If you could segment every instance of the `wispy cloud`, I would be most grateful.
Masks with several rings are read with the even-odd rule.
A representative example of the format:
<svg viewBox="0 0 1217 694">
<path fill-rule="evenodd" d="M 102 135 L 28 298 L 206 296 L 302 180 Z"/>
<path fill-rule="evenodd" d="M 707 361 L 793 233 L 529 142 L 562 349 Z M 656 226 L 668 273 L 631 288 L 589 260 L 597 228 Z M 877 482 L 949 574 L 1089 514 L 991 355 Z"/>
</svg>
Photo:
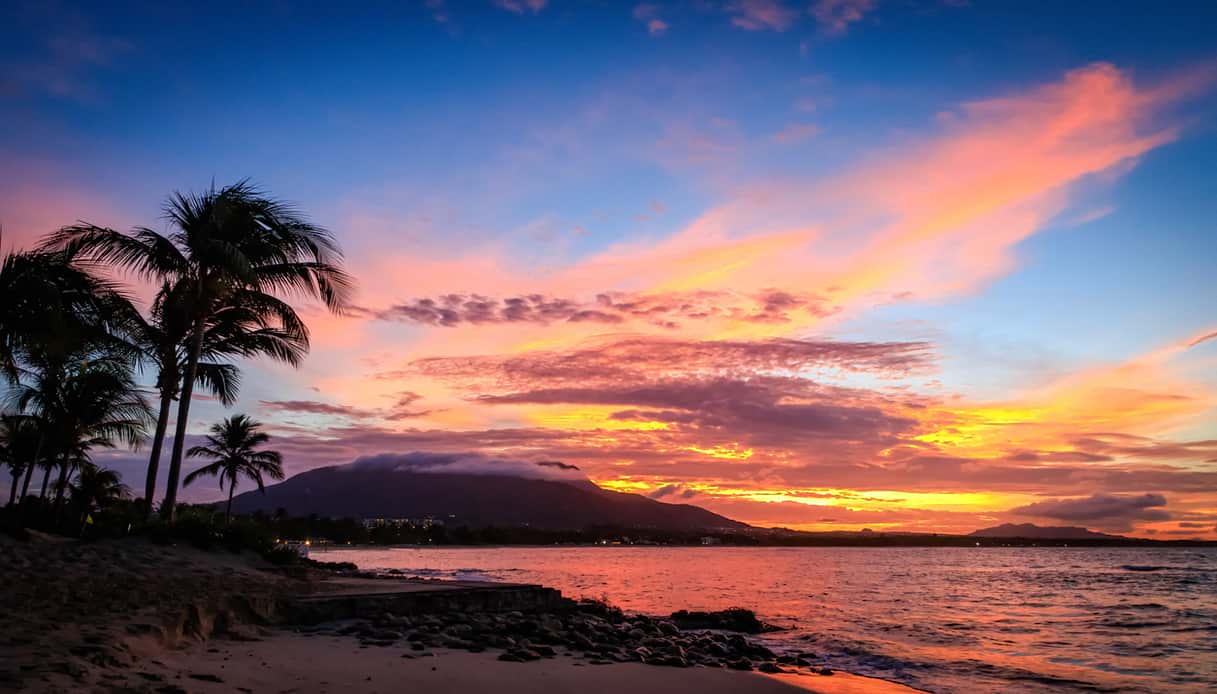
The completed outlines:
<svg viewBox="0 0 1217 694">
<path fill-rule="evenodd" d="M 539 12 L 547 6 L 549 0 L 492 0 L 493 5 L 501 9 L 509 11 L 517 14 L 532 13 L 534 14 Z"/>
<path fill-rule="evenodd" d="M 660 8 L 656 5 L 647 3 L 643 3 L 636 6 L 633 11 L 633 17 L 645 25 L 649 34 L 653 36 L 659 36 L 664 34 L 668 30 L 669 25 L 660 15 Z"/>
<path fill-rule="evenodd" d="M 877 0 L 817 0 L 812 6 L 810 12 L 824 32 L 832 34 L 841 34 L 846 32 L 850 24 L 860 21 L 877 6 Z"/>
<path fill-rule="evenodd" d="M 731 21 L 735 26 L 752 31 L 770 30 L 779 32 L 783 32 L 790 28 L 797 20 L 799 15 L 798 11 L 786 6 L 781 0 L 734 0 L 726 5 L 727 12 L 731 15 Z"/>
</svg>

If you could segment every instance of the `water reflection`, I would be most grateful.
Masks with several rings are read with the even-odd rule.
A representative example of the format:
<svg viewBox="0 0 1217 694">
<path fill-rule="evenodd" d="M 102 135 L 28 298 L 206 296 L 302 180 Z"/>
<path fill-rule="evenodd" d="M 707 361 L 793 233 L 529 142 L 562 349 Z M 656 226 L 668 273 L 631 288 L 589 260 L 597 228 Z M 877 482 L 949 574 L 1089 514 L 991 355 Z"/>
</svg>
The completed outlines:
<svg viewBox="0 0 1217 694">
<path fill-rule="evenodd" d="M 354 550 L 331 552 L 332 560 L 355 562 L 363 568 L 400 569 L 420 575 L 536 582 L 558 587 L 571 596 L 605 598 L 628 610 L 662 614 L 678 609 L 752 608 L 765 619 L 791 628 L 771 637 L 775 646 L 817 651 L 834 667 L 882 677 L 941 692 L 1012 691 L 1213 691 L 1217 684 L 1217 551 L 1192 549 L 750 548 L 564 547 Z"/>
</svg>

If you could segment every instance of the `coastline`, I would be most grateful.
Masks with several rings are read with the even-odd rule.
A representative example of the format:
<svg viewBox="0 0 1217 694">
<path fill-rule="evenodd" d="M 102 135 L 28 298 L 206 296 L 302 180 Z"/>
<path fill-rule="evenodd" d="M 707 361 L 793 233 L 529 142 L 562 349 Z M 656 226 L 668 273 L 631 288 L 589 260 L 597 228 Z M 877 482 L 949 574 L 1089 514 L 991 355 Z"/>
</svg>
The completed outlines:
<svg viewBox="0 0 1217 694">
<path fill-rule="evenodd" d="M 593 612 L 605 606 L 580 607 L 569 613 L 502 613 L 398 616 L 386 613 L 374 619 L 349 619 L 306 627 L 286 625 L 285 608 L 293 598 L 333 595 L 350 581 L 324 569 L 295 567 L 287 572 L 256 557 L 130 540 L 87 543 L 44 538 L 21 543 L 4 537 L 0 565 L 7 586 L 5 612 L 11 616 L 0 623 L 0 691 L 128 691 L 173 694 L 198 691 L 377 692 L 417 685 L 427 691 L 476 692 L 619 692 L 624 686 L 640 693 L 693 689 L 710 693 L 818 691 L 827 694 L 884 694 L 917 691 L 891 682 L 819 669 L 793 657 L 783 660 L 741 635 L 678 629 L 669 621 L 612 612 L 603 619 Z M 598 639 L 593 643 L 575 630 L 585 628 Z M 704 655 L 702 646 L 714 649 L 723 657 Z M 401 581 L 381 579 L 389 590 Z M 386 624 L 396 629 L 386 638 Z M 533 635 L 531 644 L 519 630 Z"/>
</svg>

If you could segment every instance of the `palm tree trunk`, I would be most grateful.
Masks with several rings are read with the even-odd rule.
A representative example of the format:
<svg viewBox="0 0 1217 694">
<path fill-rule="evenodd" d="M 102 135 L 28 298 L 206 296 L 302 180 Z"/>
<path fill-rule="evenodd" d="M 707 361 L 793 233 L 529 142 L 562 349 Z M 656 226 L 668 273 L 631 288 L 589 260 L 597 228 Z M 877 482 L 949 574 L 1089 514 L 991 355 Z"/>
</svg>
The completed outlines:
<svg viewBox="0 0 1217 694">
<path fill-rule="evenodd" d="M 52 465 L 50 464 L 44 466 L 44 475 L 41 486 L 40 498 L 45 499 L 47 495 L 47 493 Z"/>
<path fill-rule="evenodd" d="M 235 488 L 235 484 L 230 482 L 227 501 L 225 519 L 225 524 L 228 525 L 230 521 L 232 499 Z"/>
<path fill-rule="evenodd" d="M 149 460 L 147 472 L 144 498 L 145 508 L 145 518 L 151 515 L 153 507 L 160 457 L 172 404 L 172 397 L 169 392 L 162 392 L 160 408 Z"/>
<path fill-rule="evenodd" d="M 13 471 L 12 480 L 8 505 L 10 508 L 14 506 L 16 499 L 17 490 L 22 476 L 20 471 Z"/>
<path fill-rule="evenodd" d="M 65 459 L 62 464 L 56 485 L 55 494 L 55 507 L 56 523 L 61 522 L 66 494 L 67 482 L 72 465 Z"/>
<path fill-rule="evenodd" d="M 21 497 L 23 501 L 28 494 L 30 485 L 34 470 L 36 466 L 32 461 L 25 472 L 24 480 L 22 484 Z"/>
<path fill-rule="evenodd" d="M 175 517 L 176 500 L 181 469 L 189 410 L 204 334 L 204 329 L 201 319 L 196 323 L 183 381 L 175 430 L 175 436 L 170 466 L 168 471 L 167 490 L 161 513 L 163 519 L 172 522 Z"/>
<path fill-rule="evenodd" d="M 28 496 L 29 488 L 34 471 L 41 456 L 41 452 L 45 438 L 44 434 L 40 432 L 33 459 L 29 462 L 29 466 L 26 472 L 22 488 L 21 497 L 23 501 Z"/>
</svg>

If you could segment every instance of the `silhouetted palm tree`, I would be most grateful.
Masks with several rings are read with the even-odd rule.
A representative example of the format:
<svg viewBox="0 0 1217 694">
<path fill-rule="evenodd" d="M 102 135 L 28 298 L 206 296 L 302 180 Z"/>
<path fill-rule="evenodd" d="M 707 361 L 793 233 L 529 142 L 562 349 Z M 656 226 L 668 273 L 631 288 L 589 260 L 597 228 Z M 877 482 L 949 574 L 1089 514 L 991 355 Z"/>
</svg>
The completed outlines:
<svg viewBox="0 0 1217 694">
<path fill-rule="evenodd" d="M 188 288 L 191 319 L 166 497 L 161 514 L 173 519 L 191 399 L 207 331 L 223 310 L 237 305 L 261 317 L 262 322 L 295 334 L 307 334 L 299 315 L 279 295 L 319 299 L 334 313 L 343 310 L 352 281 L 339 266 L 341 254 L 329 233 L 308 221 L 292 207 L 268 197 L 245 180 L 236 184 L 199 195 L 173 194 L 164 209 L 173 230 L 166 236 L 146 228 L 135 229 L 130 235 L 87 224 L 64 228 L 51 237 L 42 248 L 83 254 L 95 260 L 117 264 L 150 279 L 173 282 Z"/>
<path fill-rule="evenodd" d="M 79 511 L 82 525 L 89 514 L 105 508 L 118 501 L 130 498 L 130 489 L 122 483 L 120 475 L 115 471 L 100 467 L 90 462 L 84 462 L 79 468 L 75 479 L 70 488 L 72 502 Z"/>
<path fill-rule="evenodd" d="M 60 469 L 55 489 L 56 505 L 61 508 L 67 479 L 75 468 L 90 461 L 91 450 L 98 447 L 112 448 L 123 442 L 134 449 L 145 435 L 150 410 L 133 379 L 129 360 L 112 354 L 80 354 L 64 363 L 39 364 L 34 377 L 15 388 L 16 402 L 20 408 L 38 416 L 49 448 L 47 459 L 51 467 Z"/>
<path fill-rule="evenodd" d="M 35 352 L 41 353 L 44 361 L 64 360 L 69 353 L 78 352 L 82 343 L 104 341 L 109 334 L 115 317 L 129 302 L 115 284 L 94 274 L 95 266 L 73 249 L 59 251 L 15 252 L 6 254 L 0 262 L 0 346 L 0 373 L 12 383 L 20 377 L 22 356 Z"/>
<path fill-rule="evenodd" d="M 160 403 L 145 482 L 144 504 L 149 513 L 153 507 L 161 451 L 173 400 L 178 398 L 188 359 L 187 347 L 192 318 L 189 302 L 191 298 L 188 285 L 165 282 L 156 296 L 147 319 L 139 318 L 132 333 L 144 361 L 152 363 L 157 372 L 156 386 Z M 307 350 L 307 334 L 265 324 L 263 315 L 238 306 L 221 309 L 207 328 L 196 373 L 196 384 L 205 388 L 228 407 L 235 401 L 240 383 L 240 372 L 234 365 L 217 361 L 224 358 L 264 354 L 297 367 Z"/>
<path fill-rule="evenodd" d="M 0 354 L 0 375 L 14 387 L 40 379 L 47 385 L 69 371 L 73 361 L 98 353 L 120 354 L 126 350 L 120 337 L 122 323 L 135 311 L 129 300 L 114 283 L 95 274 L 97 263 L 73 249 L 9 252 L 0 263 Z M 39 432 L 31 463 L 26 465 L 21 497 L 25 499 L 35 468 L 43 467 L 49 475 L 54 465 L 45 455 L 56 441 L 51 439 L 48 420 L 34 411 L 34 420 Z"/>
<path fill-rule="evenodd" d="M 239 413 L 213 426 L 207 438 L 208 445 L 191 447 L 187 456 L 210 458 L 213 462 L 187 475 L 183 484 L 188 485 L 201 476 L 219 476 L 220 488 L 224 489 L 225 478 L 229 481 L 225 520 L 226 524 L 230 520 L 232 498 L 240 476 L 252 479 L 257 483 L 258 489 L 264 493 L 264 474 L 276 480 L 284 479 L 280 454 L 276 451 L 260 451 L 256 449 L 270 440 L 270 436 L 260 430 L 261 424 Z"/>
<path fill-rule="evenodd" d="M 40 433 L 37 421 L 32 416 L 16 414 L 7 414 L 0 417 L 0 462 L 8 466 L 12 478 L 9 499 L 9 506 L 15 503 L 20 480 L 27 470 L 31 472 L 37 456 Z"/>
</svg>

